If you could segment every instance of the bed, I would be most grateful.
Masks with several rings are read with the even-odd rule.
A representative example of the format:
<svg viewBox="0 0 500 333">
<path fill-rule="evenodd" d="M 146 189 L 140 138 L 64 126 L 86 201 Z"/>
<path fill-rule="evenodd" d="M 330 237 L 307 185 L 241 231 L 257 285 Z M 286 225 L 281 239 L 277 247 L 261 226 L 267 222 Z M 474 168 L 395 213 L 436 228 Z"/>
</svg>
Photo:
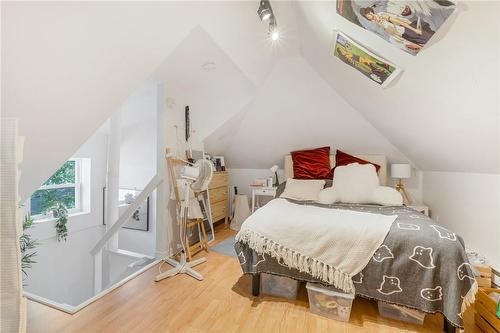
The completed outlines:
<svg viewBox="0 0 500 333">
<path fill-rule="evenodd" d="M 438 225 L 430 218 L 406 206 L 387 206 L 352 204 L 341 204 L 323 205 L 315 202 L 314 205 L 319 207 L 397 216 L 382 244 L 361 272 L 352 278 L 357 296 L 399 305 L 429 313 L 442 313 L 445 318 L 445 331 L 452 332 L 456 328 L 463 329 L 462 313 L 466 306 L 474 301 L 474 296 L 477 289 L 470 264 L 468 263 L 463 240 L 460 236 Z M 334 287 L 312 275 L 288 266 L 271 255 L 256 252 L 245 242 L 239 241 L 234 245 L 244 274 L 253 274 L 252 291 L 254 295 L 259 295 L 260 276 L 262 272 L 289 277 L 297 280 L 320 283 L 333 289 Z M 386 184 L 386 156 L 376 155 L 361 155 L 360 157 L 381 166 L 378 176 L 381 184 Z M 285 156 L 284 171 L 287 178 L 293 177 L 292 162 L 290 156 Z M 283 183 L 278 190 L 277 198 L 283 189 Z M 304 203 L 291 200 L 296 205 L 303 205 Z M 335 163 L 333 158 L 330 165 Z"/>
</svg>

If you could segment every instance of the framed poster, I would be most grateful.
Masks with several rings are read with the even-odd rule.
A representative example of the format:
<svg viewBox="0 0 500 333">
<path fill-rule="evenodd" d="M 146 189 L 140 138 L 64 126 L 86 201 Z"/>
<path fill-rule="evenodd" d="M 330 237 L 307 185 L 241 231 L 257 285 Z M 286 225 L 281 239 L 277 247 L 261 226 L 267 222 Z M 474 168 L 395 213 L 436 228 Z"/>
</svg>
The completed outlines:
<svg viewBox="0 0 500 333">
<path fill-rule="evenodd" d="M 333 51 L 333 55 L 340 60 L 364 75 L 382 87 L 386 87 L 401 71 L 401 69 L 380 57 L 374 54 L 349 38 L 341 32 L 337 32 L 334 42 Z"/>
<path fill-rule="evenodd" d="M 436 0 L 434 1 L 424 0 L 337 0 L 336 12 L 341 16 L 353 23 L 376 34 L 390 43 L 403 50 L 415 56 L 426 44 L 447 19 L 456 9 L 456 5 L 452 1 L 446 0 Z"/>
</svg>

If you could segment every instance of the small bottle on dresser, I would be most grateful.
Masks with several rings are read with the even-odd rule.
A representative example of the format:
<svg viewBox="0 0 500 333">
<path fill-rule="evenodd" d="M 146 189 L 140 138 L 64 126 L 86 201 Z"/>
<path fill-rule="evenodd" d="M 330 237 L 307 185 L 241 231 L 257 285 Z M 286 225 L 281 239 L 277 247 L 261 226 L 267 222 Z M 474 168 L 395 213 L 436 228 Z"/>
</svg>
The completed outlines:
<svg viewBox="0 0 500 333">
<path fill-rule="evenodd" d="M 267 180 L 267 187 L 273 187 L 273 177 L 269 177 Z"/>
</svg>

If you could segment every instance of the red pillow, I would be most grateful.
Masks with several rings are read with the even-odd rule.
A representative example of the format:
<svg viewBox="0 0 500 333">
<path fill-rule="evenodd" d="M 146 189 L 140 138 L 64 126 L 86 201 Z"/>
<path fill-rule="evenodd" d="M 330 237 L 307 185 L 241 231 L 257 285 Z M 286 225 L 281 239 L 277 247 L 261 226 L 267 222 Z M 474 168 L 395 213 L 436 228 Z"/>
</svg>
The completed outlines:
<svg viewBox="0 0 500 333">
<path fill-rule="evenodd" d="M 347 165 L 353 163 L 366 164 L 370 164 L 374 165 L 375 168 L 377 173 L 379 172 L 380 166 L 376 164 L 356 157 L 348 154 L 337 149 L 335 158 L 336 162 L 335 167 L 332 170 L 332 174 L 334 171 L 336 166 L 342 166 Z"/>
<path fill-rule="evenodd" d="M 309 150 L 295 151 L 291 153 L 293 164 L 294 179 L 331 179 L 330 156 L 330 147 L 323 147 Z"/>
</svg>

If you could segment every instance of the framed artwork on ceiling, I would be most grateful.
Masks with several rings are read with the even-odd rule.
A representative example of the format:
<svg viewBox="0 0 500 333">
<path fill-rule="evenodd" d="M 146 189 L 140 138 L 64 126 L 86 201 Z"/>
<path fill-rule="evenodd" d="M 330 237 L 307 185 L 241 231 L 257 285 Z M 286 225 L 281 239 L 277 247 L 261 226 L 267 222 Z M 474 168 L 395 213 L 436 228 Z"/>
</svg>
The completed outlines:
<svg viewBox="0 0 500 333">
<path fill-rule="evenodd" d="M 337 0 L 336 11 L 342 17 L 357 25 L 378 35 L 390 43 L 403 50 L 415 56 L 421 50 L 448 18 L 456 9 L 456 4 L 448 0 Z"/>
<path fill-rule="evenodd" d="M 389 62 L 369 51 L 365 48 L 352 40 L 341 32 L 337 32 L 335 36 L 333 50 L 333 55 L 340 60 L 364 75 L 382 87 L 386 87 L 402 70 L 395 65 Z"/>
</svg>

